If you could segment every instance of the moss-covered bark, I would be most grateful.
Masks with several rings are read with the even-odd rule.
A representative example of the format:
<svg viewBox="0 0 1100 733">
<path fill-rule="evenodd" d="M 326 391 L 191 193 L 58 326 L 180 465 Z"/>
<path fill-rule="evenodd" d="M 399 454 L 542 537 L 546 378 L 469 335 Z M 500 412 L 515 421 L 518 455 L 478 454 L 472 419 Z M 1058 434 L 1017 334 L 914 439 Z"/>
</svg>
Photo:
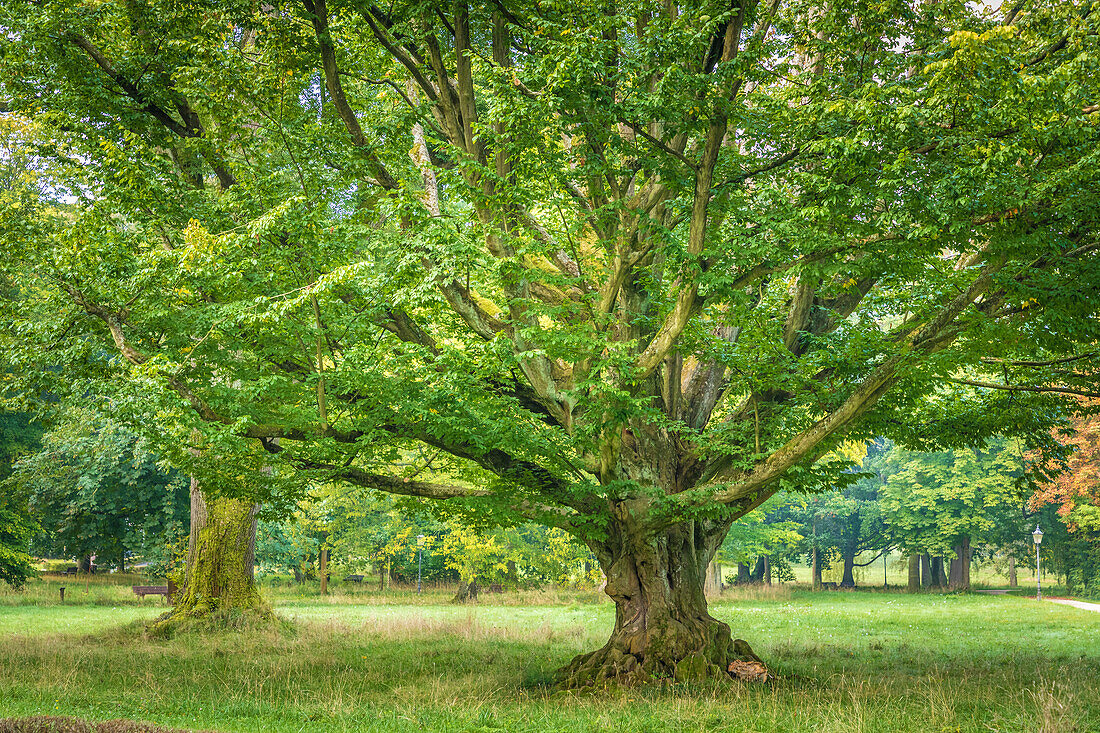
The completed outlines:
<svg viewBox="0 0 1100 733">
<path fill-rule="evenodd" d="M 731 662 L 761 662 L 746 641 L 733 639 L 729 626 L 709 615 L 704 590 L 707 567 L 726 530 L 709 522 L 685 522 L 646 540 L 640 533 L 629 533 L 624 525 L 613 528 L 611 541 L 595 547 L 608 581 L 604 591 L 616 602 L 616 622 L 608 643 L 600 649 L 577 657 L 559 673 L 562 687 L 584 687 L 609 682 L 633 683 L 659 679 L 686 681 L 730 678 L 729 670 Z"/>
<path fill-rule="evenodd" d="M 273 618 L 270 609 L 260 596 L 253 576 L 258 505 L 245 500 L 225 497 L 206 497 L 194 481 L 192 485 L 191 529 L 187 561 L 182 585 L 174 598 L 175 608 L 157 624 L 163 626 L 185 621 L 224 620 L 252 617 L 264 619 Z"/>
</svg>

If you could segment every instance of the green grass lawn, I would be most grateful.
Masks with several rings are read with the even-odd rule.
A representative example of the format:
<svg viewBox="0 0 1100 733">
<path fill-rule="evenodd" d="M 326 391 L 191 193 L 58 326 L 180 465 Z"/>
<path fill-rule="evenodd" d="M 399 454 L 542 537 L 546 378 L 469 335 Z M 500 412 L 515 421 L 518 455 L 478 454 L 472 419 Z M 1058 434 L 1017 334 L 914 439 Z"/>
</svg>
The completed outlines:
<svg viewBox="0 0 1100 733">
<path fill-rule="evenodd" d="M 0 717 L 51 714 L 97 719 L 125 717 L 172 726 L 237 731 L 624 731 L 916 731 L 934 733 L 961 731 L 1100 731 L 1100 614 L 1013 597 L 750 591 L 715 603 L 712 611 L 755 647 L 782 677 L 768 685 L 726 684 L 626 690 L 583 695 L 555 694 L 538 684 L 575 654 L 599 646 L 610 629 L 614 608 L 587 595 L 529 596 L 530 605 L 514 605 L 516 598 L 489 598 L 477 607 L 462 607 L 420 599 L 354 593 L 323 600 L 275 597 L 278 612 L 296 623 L 295 634 L 184 635 L 170 640 L 144 638 L 134 623 L 164 610 L 156 601 L 126 605 L 47 605 L 44 596 L 22 605 L 0 604 Z"/>
</svg>

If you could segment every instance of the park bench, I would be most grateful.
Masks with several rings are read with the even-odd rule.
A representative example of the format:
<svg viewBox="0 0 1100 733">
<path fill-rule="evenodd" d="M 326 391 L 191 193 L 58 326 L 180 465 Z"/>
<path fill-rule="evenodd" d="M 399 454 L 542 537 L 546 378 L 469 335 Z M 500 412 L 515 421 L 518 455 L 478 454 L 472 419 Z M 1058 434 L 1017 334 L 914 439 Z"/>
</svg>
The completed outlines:
<svg viewBox="0 0 1100 733">
<path fill-rule="evenodd" d="M 167 598 L 170 592 L 169 587 L 167 586 L 132 586 L 133 593 L 143 599 L 147 595 L 161 595 Z"/>
<path fill-rule="evenodd" d="M 66 576 L 73 575 L 77 575 L 78 569 L 74 567 L 70 567 L 63 570 L 61 574 Z"/>
<path fill-rule="evenodd" d="M 364 579 L 364 575 L 358 574 L 354 574 L 352 575 L 348 575 L 343 578 L 343 582 L 349 582 L 362 583 Z"/>
</svg>

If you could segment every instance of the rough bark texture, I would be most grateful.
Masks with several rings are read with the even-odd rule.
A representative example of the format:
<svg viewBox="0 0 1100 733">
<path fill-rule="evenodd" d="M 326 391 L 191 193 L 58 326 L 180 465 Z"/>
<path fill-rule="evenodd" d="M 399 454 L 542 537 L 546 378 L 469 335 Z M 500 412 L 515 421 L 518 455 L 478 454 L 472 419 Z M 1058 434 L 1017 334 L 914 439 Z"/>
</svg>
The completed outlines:
<svg viewBox="0 0 1100 733">
<path fill-rule="evenodd" d="M 761 662 L 746 641 L 733 639 L 729 626 L 709 615 L 704 590 L 707 568 L 729 525 L 720 528 L 708 527 L 700 520 L 677 525 L 650 538 L 629 534 L 623 526 L 612 527 L 612 540 L 593 546 L 607 579 L 605 591 L 616 603 L 616 618 L 611 637 L 602 649 L 578 656 L 559 673 L 564 687 L 587 687 L 613 680 L 627 684 L 654 679 L 671 679 L 681 681 L 730 678 L 730 664 L 736 662 Z"/>
<path fill-rule="evenodd" d="M 720 595 L 722 588 L 722 569 L 720 564 L 713 562 L 709 566 L 707 572 L 704 591 L 706 596 L 709 598 Z"/>
<path fill-rule="evenodd" d="M 908 579 L 907 592 L 912 593 L 919 592 L 921 586 L 920 563 L 920 556 L 916 555 L 910 555 L 908 559 Z"/>
<path fill-rule="evenodd" d="M 932 587 L 933 583 L 931 568 L 931 559 L 929 554 L 925 553 L 920 556 L 920 564 L 921 586 L 922 588 L 927 589 Z"/>
<path fill-rule="evenodd" d="M 822 561 L 820 549 L 814 548 L 812 552 L 812 586 L 813 590 L 817 591 L 822 589 Z"/>
<path fill-rule="evenodd" d="M 954 549 L 956 557 L 950 561 L 949 588 L 953 590 L 969 590 L 970 584 L 971 549 L 969 537 L 963 537 Z"/>
<path fill-rule="evenodd" d="M 1008 559 L 1008 572 L 1009 586 L 1014 588 L 1018 586 L 1018 582 L 1015 558 L 1010 556 Z"/>
<path fill-rule="evenodd" d="M 192 480 L 191 495 L 191 531 L 183 585 L 176 594 L 174 610 L 160 624 L 186 620 L 222 618 L 243 615 L 272 619 L 272 614 L 257 590 L 253 575 L 258 506 L 248 501 L 224 497 L 210 498 L 202 493 L 196 482 Z"/>
</svg>

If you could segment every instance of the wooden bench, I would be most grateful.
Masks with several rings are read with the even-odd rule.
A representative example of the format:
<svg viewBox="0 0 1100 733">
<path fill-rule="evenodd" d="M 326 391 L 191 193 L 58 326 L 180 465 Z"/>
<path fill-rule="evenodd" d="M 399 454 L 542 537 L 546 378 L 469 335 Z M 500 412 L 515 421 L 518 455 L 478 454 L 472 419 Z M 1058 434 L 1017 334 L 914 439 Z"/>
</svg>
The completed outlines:
<svg viewBox="0 0 1100 733">
<path fill-rule="evenodd" d="M 349 582 L 362 583 L 364 579 L 364 575 L 358 574 L 354 574 L 343 577 L 343 582 Z"/>
<path fill-rule="evenodd" d="M 168 586 L 132 586 L 133 593 L 143 599 L 147 595 L 161 595 L 167 597 L 169 596 L 170 590 Z"/>
</svg>

